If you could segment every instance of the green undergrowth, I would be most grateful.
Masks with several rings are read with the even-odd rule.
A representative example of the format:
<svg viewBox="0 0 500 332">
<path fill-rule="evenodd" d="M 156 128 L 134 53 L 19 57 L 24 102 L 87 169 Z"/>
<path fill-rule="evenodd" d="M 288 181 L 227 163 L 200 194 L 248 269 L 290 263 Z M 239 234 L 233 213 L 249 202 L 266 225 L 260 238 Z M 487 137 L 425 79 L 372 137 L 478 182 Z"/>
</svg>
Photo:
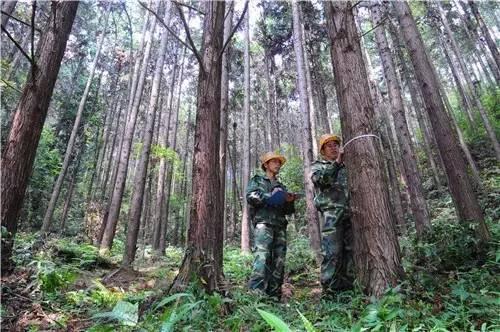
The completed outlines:
<svg viewBox="0 0 500 332">
<path fill-rule="evenodd" d="M 139 249 L 136 274 L 107 279 L 116 269 L 120 260 L 119 250 L 124 245 L 119 239 L 110 256 L 102 257 L 94 246 L 69 239 L 55 237 L 40 244 L 37 235 L 22 233 L 16 238 L 15 259 L 22 271 L 28 271 L 22 282 L 2 285 L 4 294 L 28 291 L 33 305 L 40 305 L 46 315 L 52 317 L 50 322 L 43 324 L 32 321 L 24 326 L 25 330 L 142 331 L 398 331 L 500 331 L 500 291 L 500 226 L 497 221 L 500 213 L 500 183 L 498 167 L 491 167 L 482 171 L 484 191 L 480 199 L 493 240 L 479 251 L 475 237 L 475 226 L 458 223 L 450 196 L 444 193 L 433 195 L 429 202 L 432 219 L 432 232 L 417 241 L 414 228 L 410 225 L 408 233 L 399 238 L 405 277 L 396 288 L 388 289 L 380 299 L 364 296 L 359 288 L 340 293 L 328 298 L 322 297 L 318 280 L 319 270 L 305 233 L 289 226 L 284 300 L 279 301 L 248 292 L 246 283 L 251 273 L 253 257 L 232 246 L 225 247 L 224 256 L 224 273 L 226 281 L 224 294 L 206 294 L 200 285 L 192 285 L 182 293 L 160 296 L 175 277 L 184 254 L 183 248 L 168 247 L 165 256 L 158 258 L 149 247 Z M 7 315 L 8 303 L 2 302 L 2 318 Z M 34 310 L 29 307 L 17 310 Z"/>
</svg>

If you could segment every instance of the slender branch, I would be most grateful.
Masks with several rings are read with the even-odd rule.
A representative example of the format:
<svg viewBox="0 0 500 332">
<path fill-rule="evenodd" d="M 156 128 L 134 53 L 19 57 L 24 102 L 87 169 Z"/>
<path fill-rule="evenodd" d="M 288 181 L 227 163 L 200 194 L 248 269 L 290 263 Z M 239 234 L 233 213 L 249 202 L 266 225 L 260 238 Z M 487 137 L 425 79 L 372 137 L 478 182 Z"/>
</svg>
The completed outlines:
<svg viewBox="0 0 500 332">
<path fill-rule="evenodd" d="M 28 23 L 6 12 L 2 10 L 0 11 L 2 15 L 5 15 L 22 24 L 30 27 L 32 26 Z M 41 30 L 35 27 L 34 30 L 40 33 L 41 33 Z"/>
<path fill-rule="evenodd" d="M 199 9 L 189 5 L 185 4 L 181 2 L 175 1 L 172 0 L 171 2 L 177 5 L 183 6 L 188 8 L 192 10 L 201 14 L 201 15 L 205 15 L 205 13 Z"/>
<path fill-rule="evenodd" d="M 22 91 L 17 88 L 9 82 L 5 80 L 2 78 L 1 77 L 1 81 L 7 86 L 21 94 L 22 94 Z"/>
<path fill-rule="evenodd" d="M 185 30 L 186 36 L 191 46 L 191 49 L 198 61 L 202 72 L 206 72 L 201 56 L 197 50 L 196 46 L 195 46 L 190 33 L 189 27 L 184 16 L 184 14 L 182 10 L 179 5 L 175 3 L 181 20 L 183 24 Z"/>
<path fill-rule="evenodd" d="M 225 42 L 221 51 L 219 55 L 219 59 L 221 57 L 224 52 L 225 49 L 229 43 L 236 31 L 238 30 L 241 23 L 246 14 L 248 8 L 249 0 L 246 0 L 244 9 L 234 28 L 231 32 L 228 38 Z"/>
<path fill-rule="evenodd" d="M 145 4 L 140 1 L 139 2 L 139 3 L 142 7 L 151 12 L 166 29 L 174 38 L 184 46 L 194 53 L 196 52 L 196 51 L 192 49 L 192 47 L 179 38 L 175 32 L 171 30 L 161 17 L 159 17 L 157 13 L 151 9 L 146 6 Z"/>
<path fill-rule="evenodd" d="M 34 61 L 24 50 L 19 44 L 10 34 L 2 25 L 1 30 L 6 33 L 7 37 L 11 40 L 20 51 L 28 60 L 31 64 L 33 66 L 35 66 L 36 65 Z"/>
<path fill-rule="evenodd" d="M 359 39 L 363 38 L 365 35 L 371 32 L 377 28 L 378 27 L 382 25 L 388 18 L 387 16 L 380 21 L 380 22 L 370 29 L 362 34 L 357 38 Z"/>
<path fill-rule="evenodd" d="M 363 1 L 360 1 L 356 2 L 356 3 L 352 5 L 350 9 L 352 10 L 353 9 L 357 6 L 361 4 Z"/>
</svg>

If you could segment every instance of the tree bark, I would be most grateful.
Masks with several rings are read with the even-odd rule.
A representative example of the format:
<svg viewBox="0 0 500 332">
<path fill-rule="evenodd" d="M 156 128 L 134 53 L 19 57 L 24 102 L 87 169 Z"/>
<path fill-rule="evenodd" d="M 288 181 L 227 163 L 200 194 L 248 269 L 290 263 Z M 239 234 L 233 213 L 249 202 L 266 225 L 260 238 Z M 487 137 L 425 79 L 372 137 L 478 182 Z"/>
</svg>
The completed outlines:
<svg viewBox="0 0 500 332">
<path fill-rule="evenodd" d="M 349 171 L 348 175 L 349 187 L 351 195 L 350 206 L 352 213 L 351 217 L 354 237 L 354 246 L 353 251 L 358 280 L 366 292 L 380 297 L 387 287 L 394 286 L 402 275 L 399 247 L 389 205 L 389 195 L 382 171 L 381 153 L 378 142 L 371 138 L 354 140 L 345 153 L 346 166 Z M 327 29 L 331 44 L 332 65 L 334 69 L 335 84 L 339 102 L 341 123 L 345 140 L 354 138 L 360 135 L 373 133 L 374 113 L 366 72 L 353 15 L 351 2 L 324 2 L 327 20 Z"/>
<path fill-rule="evenodd" d="M 452 197 L 460 219 L 465 222 L 474 222 L 478 224 L 477 233 L 480 241 L 487 242 L 489 238 L 489 232 L 484 220 L 483 214 L 476 196 L 473 191 L 470 179 L 467 174 L 467 169 L 459 146 L 456 137 L 456 133 L 451 125 L 439 93 L 439 83 L 431 63 L 426 53 L 424 45 L 408 5 L 406 2 L 395 2 L 394 5 L 405 42 L 409 51 L 411 60 L 414 67 L 416 76 L 420 86 L 426 107 L 444 164 Z"/>
<path fill-rule="evenodd" d="M 2 155 L 1 170 L 1 192 L 2 196 L 1 209 L 1 224 L 10 234 L 2 239 L 2 261 L 1 268 L 3 274 L 8 272 L 12 269 L 11 258 L 13 241 L 17 228 L 17 220 L 22 206 L 27 185 L 32 169 L 36 151 L 63 56 L 78 6 L 78 2 L 71 1 L 65 2 L 54 2 L 51 3 L 53 11 L 49 20 L 53 23 L 48 25 L 46 30 L 40 38 L 35 55 L 36 64 L 30 72 L 15 113 L 12 126 Z"/>
<path fill-rule="evenodd" d="M 243 144 L 242 151 L 243 155 L 242 186 L 242 193 L 246 192 L 247 187 L 250 175 L 250 58 L 249 49 L 250 45 L 249 32 L 249 12 L 247 11 L 245 19 L 245 35 L 244 58 L 244 92 L 245 96 L 244 103 Z M 241 229 L 241 250 L 245 253 L 250 253 L 250 222 L 248 205 L 244 194 L 242 197 L 243 205 Z"/>
<path fill-rule="evenodd" d="M 43 224 L 41 229 L 42 237 L 49 233 L 52 222 L 52 218 L 60 192 L 62 186 L 73 155 L 73 151 L 78 131 L 82 120 L 83 114 L 92 83 L 99 58 L 106 34 L 106 30 L 110 12 L 109 3 L 104 9 L 103 15 L 104 17 L 103 29 L 102 34 L 98 43 L 96 52 L 82 97 L 80 101 L 72 131 L 67 146 L 62 167 L 54 186 L 48 206 L 43 220 Z"/>
<path fill-rule="evenodd" d="M 218 283 L 222 277 L 223 271 L 216 258 L 217 246 L 223 246 L 222 235 L 215 232 L 220 227 L 216 224 L 221 222 L 220 217 L 220 176 L 219 161 L 221 84 L 222 60 L 221 53 L 223 45 L 224 16 L 225 2 L 220 1 L 204 2 L 204 16 L 201 59 L 198 80 L 196 125 L 194 140 L 194 151 L 193 162 L 191 215 L 188 236 L 188 247 L 178 274 L 173 284 L 172 290 L 177 291 L 184 288 L 195 279 L 203 285 L 207 292 L 211 293 L 218 288 Z"/>
<path fill-rule="evenodd" d="M 304 160 L 304 184 L 306 196 L 306 215 L 308 226 L 310 244 L 316 255 L 317 262 L 320 260 L 320 230 L 317 211 L 314 205 L 314 186 L 311 179 L 311 165 L 313 161 L 313 148 L 310 123 L 315 119 L 311 116 L 309 99 L 310 95 L 307 89 L 307 74 L 304 60 L 304 47 L 303 36 L 301 26 L 302 23 L 300 15 L 299 6 L 297 2 L 292 2 L 293 22 L 293 42 L 294 46 L 297 70 L 297 80 L 300 102 L 300 111 L 302 115 L 302 153 Z"/>
<path fill-rule="evenodd" d="M 410 196 L 410 203 L 418 236 L 421 237 L 431 228 L 427 204 L 424 196 L 421 177 L 415 157 L 415 150 L 413 146 L 407 124 L 401 90 L 396 73 L 395 66 L 387 40 L 383 23 L 383 16 L 380 2 L 375 2 L 371 8 L 373 26 L 379 26 L 374 30 L 375 38 L 382 64 L 384 77 L 387 85 L 396 132 L 408 185 Z"/>
</svg>

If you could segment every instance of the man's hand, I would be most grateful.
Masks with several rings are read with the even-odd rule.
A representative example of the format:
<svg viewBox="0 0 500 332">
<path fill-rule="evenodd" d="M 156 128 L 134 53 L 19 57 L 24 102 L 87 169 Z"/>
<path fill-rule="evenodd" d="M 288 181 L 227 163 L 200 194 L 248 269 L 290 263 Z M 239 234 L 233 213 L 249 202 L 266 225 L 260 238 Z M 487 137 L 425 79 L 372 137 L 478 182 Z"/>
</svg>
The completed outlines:
<svg viewBox="0 0 500 332">
<path fill-rule="evenodd" d="M 292 202 L 301 198 L 305 196 L 304 195 L 303 193 L 287 193 L 286 200 L 288 202 Z"/>
<path fill-rule="evenodd" d="M 340 145 L 338 152 L 338 154 L 336 160 L 337 163 L 341 164 L 343 161 L 344 148 L 341 146 Z"/>
</svg>

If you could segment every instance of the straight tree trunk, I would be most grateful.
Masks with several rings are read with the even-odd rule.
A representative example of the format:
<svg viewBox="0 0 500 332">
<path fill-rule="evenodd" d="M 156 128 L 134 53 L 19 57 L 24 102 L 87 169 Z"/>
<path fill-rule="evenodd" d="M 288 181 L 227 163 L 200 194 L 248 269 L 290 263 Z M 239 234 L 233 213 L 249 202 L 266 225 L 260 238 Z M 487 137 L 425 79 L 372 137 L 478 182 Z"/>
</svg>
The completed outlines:
<svg viewBox="0 0 500 332">
<path fill-rule="evenodd" d="M 165 226 L 163 224 L 164 217 L 165 189 L 165 183 L 168 165 L 166 158 L 161 158 L 158 173 L 158 177 L 156 195 L 156 203 L 153 218 L 154 229 L 153 234 L 153 247 L 160 255 L 160 238 L 161 240 L 162 229 L 165 230 Z M 174 60 L 174 66 L 172 70 L 172 75 L 169 88 L 170 92 L 168 96 L 166 110 L 168 110 L 168 116 L 164 119 L 160 125 L 160 145 L 166 148 L 169 146 L 169 133 L 172 111 L 172 105 L 175 88 L 175 83 L 177 78 L 179 67 L 177 53 Z"/>
<path fill-rule="evenodd" d="M 62 167 L 54 186 L 51 196 L 43 221 L 41 232 L 43 236 L 50 232 L 52 222 L 52 218 L 60 192 L 62 186 L 70 163 L 72 158 L 74 146 L 79 129 L 86 103 L 90 90 L 99 58 L 106 34 L 106 30 L 110 12 L 109 3 L 104 9 L 103 15 L 104 17 L 103 29 L 102 34 L 98 43 L 96 52 L 82 97 L 80 101 L 75 120 L 68 144 L 66 150 Z"/>
<path fill-rule="evenodd" d="M 69 212 L 74 192 L 75 183 L 76 183 L 78 176 L 80 164 L 83 156 L 83 151 L 81 151 L 76 158 L 77 160 L 70 183 L 67 190 L 66 199 L 63 208 L 61 219 L 61 223 L 59 231 L 61 235 L 65 232 L 67 216 Z"/>
<path fill-rule="evenodd" d="M 165 212 L 163 220 L 162 225 L 160 236 L 159 249 L 162 254 L 166 253 L 165 252 L 167 240 L 167 228 L 169 216 L 170 204 L 170 198 L 172 190 L 172 180 L 173 176 L 174 166 L 173 162 L 169 162 L 168 165 L 167 175 L 165 187 L 166 187 L 165 198 Z M 178 82 L 178 88 L 173 90 L 173 94 L 177 90 L 177 94 L 175 106 L 175 110 L 173 110 L 173 127 L 171 137 L 172 137 L 172 141 L 170 145 L 172 150 L 175 151 L 177 150 L 177 137 L 178 119 L 180 103 L 180 98 L 184 72 L 185 48 L 183 48 L 183 52 L 181 57 L 180 72 Z"/>
<path fill-rule="evenodd" d="M 452 73 L 453 79 L 458 92 L 460 96 L 460 102 L 462 107 L 465 112 L 468 122 L 469 126 L 472 130 L 476 130 L 477 125 L 474 119 L 472 112 L 472 106 L 470 102 L 465 93 L 462 83 L 459 78 L 457 70 L 451 58 L 447 49 L 446 44 L 442 44 L 442 49 L 448 64 Z"/>
<path fill-rule="evenodd" d="M 440 85 L 430 61 L 426 53 L 424 45 L 408 5 L 406 2 L 395 2 L 394 5 L 404 39 L 408 49 L 422 93 L 426 107 L 443 161 L 448 179 L 449 188 L 460 219 L 465 222 L 476 222 L 478 238 L 482 243 L 487 242 L 490 236 L 488 229 L 484 221 L 484 217 L 468 176 L 465 162 L 456 138 L 456 132 L 452 127 L 439 93 Z"/>
<path fill-rule="evenodd" d="M 164 61 L 166 53 L 168 38 L 168 30 L 162 30 L 160 46 L 158 52 L 152 84 L 148 110 L 146 116 L 145 135 L 141 143 L 143 143 L 138 164 L 138 171 L 135 173 L 132 198 L 130 205 L 126 245 L 122 262 L 123 267 L 130 267 L 134 260 L 137 248 L 137 242 L 143 205 L 144 192 L 146 184 L 154 127 L 154 122 L 158 108 L 158 101 L 160 92 Z M 165 6 L 164 10 L 167 16 L 170 16 L 170 12 L 171 1 L 167 0 Z M 165 22 L 169 22 L 169 17 L 167 17 Z"/>
<path fill-rule="evenodd" d="M 351 216 L 354 238 L 353 254 L 357 273 L 357 279 L 367 293 L 380 297 L 387 288 L 394 286 L 402 275 L 400 252 L 389 203 L 389 193 L 383 177 L 380 146 L 372 137 L 359 139 L 346 146 L 345 159 L 351 196 L 350 205 L 352 212 Z M 374 114 L 366 72 L 353 15 L 351 2 L 325 2 L 327 29 L 331 44 L 332 63 L 334 70 L 335 84 L 339 101 L 343 137 L 351 139 L 360 135 L 373 133 Z"/>
<path fill-rule="evenodd" d="M 116 180 L 110 200 L 109 211 L 107 218 L 102 240 L 100 244 L 100 252 L 104 253 L 110 250 L 112 245 L 116 230 L 127 176 L 129 159 L 131 150 L 137 117 L 144 87 L 146 73 L 149 62 L 153 40 L 152 39 L 156 25 L 156 19 L 153 19 L 150 29 L 147 34 L 147 42 L 142 63 L 142 67 L 137 82 L 137 88 L 126 124 L 116 172 Z"/>
<path fill-rule="evenodd" d="M 297 80 L 300 102 L 300 108 L 302 116 L 302 152 L 304 160 L 304 183 L 306 195 L 306 215 L 308 226 L 310 244 L 316 255 L 316 259 L 320 261 L 320 230 L 318 218 L 318 214 L 313 202 L 314 194 L 314 186 L 311 179 L 311 165 L 313 161 L 313 147 L 311 134 L 310 121 L 314 121 L 314 117 L 311 117 L 309 99 L 310 95 L 307 90 L 307 76 L 304 59 L 303 36 L 301 26 L 301 20 L 298 2 L 292 2 L 293 22 L 293 40 L 297 69 Z"/>
<path fill-rule="evenodd" d="M 221 234 L 216 234 L 216 230 L 221 228 L 216 224 L 224 221 L 217 219 L 220 215 L 220 171 L 219 167 L 220 123 L 221 85 L 222 61 L 221 53 L 223 45 L 225 2 L 221 1 L 203 2 L 205 15 L 203 26 L 202 47 L 198 80 L 196 125 L 194 139 L 194 151 L 193 162 L 191 215 L 188 236 L 188 247 L 178 274 L 173 284 L 172 290 L 177 291 L 185 288 L 191 282 L 196 280 L 202 284 L 207 292 L 211 293 L 217 289 L 223 272 L 216 257 L 217 247 L 223 245 Z"/>
<path fill-rule="evenodd" d="M 406 176 L 410 195 L 410 203 L 418 236 L 421 237 L 431 228 L 429 214 L 423 191 L 421 175 L 418 169 L 415 157 L 415 150 L 413 146 L 407 124 L 401 90 L 397 76 L 395 66 L 387 40 L 383 23 L 382 21 L 383 17 L 381 4 L 377 1 L 371 8 L 373 26 L 379 26 L 374 30 L 377 46 L 382 64 L 384 76 L 386 81 L 396 132 Z"/>
<path fill-rule="evenodd" d="M 74 1 L 58 2 L 51 2 L 53 10 L 49 19 L 52 24 L 47 26 L 38 43 L 34 60 L 36 64 L 29 73 L 26 84 L 22 92 L 14 117 L 11 129 L 2 154 L 1 167 L 1 224 L 10 233 L 2 239 L 2 262 L 1 267 L 2 273 L 10 272 L 13 266 L 11 260 L 13 241 L 16 233 L 18 217 L 22 206 L 29 177 L 31 173 L 36 152 L 44 122 L 68 39 L 79 3 Z"/>
<path fill-rule="evenodd" d="M 221 94 L 221 121 L 220 134 L 219 157 L 220 177 L 221 199 L 220 203 L 223 221 L 223 231 L 228 229 L 225 207 L 226 197 L 226 182 L 227 174 L 226 170 L 227 160 L 227 138 L 229 107 L 229 79 L 231 51 L 231 47 L 228 45 L 222 56 L 222 71 Z M 230 36 L 232 28 L 232 24 L 234 9 L 234 4 L 232 1 L 228 8 L 224 25 L 224 42 L 226 42 Z M 227 238 L 227 234 L 224 237 L 225 240 Z M 222 256 L 218 255 L 220 259 L 222 259 Z"/>
<path fill-rule="evenodd" d="M 245 195 L 250 175 L 250 54 L 249 49 L 250 45 L 249 30 L 249 26 L 250 22 L 249 17 L 249 12 L 247 11 L 245 19 L 245 35 L 244 58 L 244 92 L 245 96 L 244 103 L 243 144 L 242 151 L 243 155 L 242 186 L 242 197 L 243 205 L 241 229 L 241 250 L 245 253 L 250 253 L 250 221 L 248 204 L 246 200 Z"/>
<path fill-rule="evenodd" d="M 387 176 L 389 181 L 392 206 L 394 213 L 394 218 L 396 218 L 396 223 L 399 227 L 398 231 L 402 234 L 406 234 L 407 229 L 402 202 L 402 195 L 398 179 L 398 174 L 396 170 L 395 155 L 393 147 L 392 136 L 390 126 L 389 118 L 379 89 L 373 81 L 371 83 L 373 94 L 374 110 L 379 119 L 382 123 L 380 131 L 381 143 L 386 156 Z"/>
</svg>

